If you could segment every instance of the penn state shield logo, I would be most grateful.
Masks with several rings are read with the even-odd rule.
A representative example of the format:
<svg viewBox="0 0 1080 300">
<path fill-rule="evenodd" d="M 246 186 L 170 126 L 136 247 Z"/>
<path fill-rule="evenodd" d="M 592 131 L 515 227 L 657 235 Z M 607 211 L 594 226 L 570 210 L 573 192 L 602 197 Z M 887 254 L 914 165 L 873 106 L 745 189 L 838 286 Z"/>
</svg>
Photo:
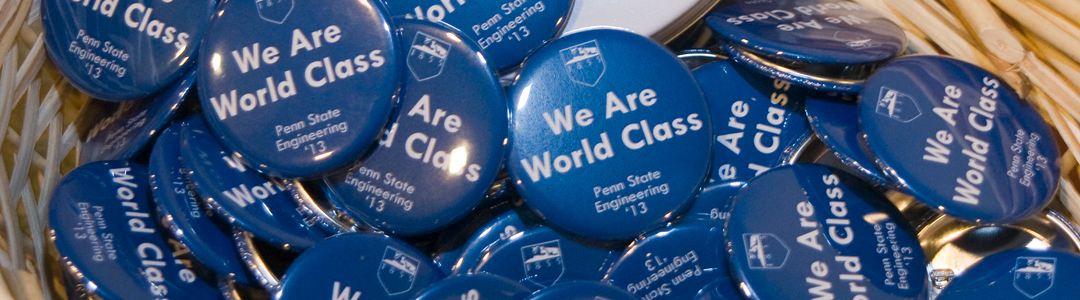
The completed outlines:
<svg viewBox="0 0 1080 300">
<path fill-rule="evenodd" d="M 292 11 L 294 4 L 294 0 L 256 0 L 257 10 L 260 17 L 266 21 L 278 24 L 283 23 Z"/>
<path fill-rule="evenodd" d="M 564 63 L 564 67 L 572 81 L 589 86 L 595 86 L 603 75 L 606 68 L 602 54 L 596 41 L 594 40 L 566 48 L 560 51 L 561 58 Z"/>
<path fill-rule="evenodd" d="M 1056 258 L 1048 257 L 1018 257 L 1016 261 L 1013 284 L 1018 291 L 1029 298 L 1035 298 L 1047 291 L 1053 286 L 1056 266 Z"/>
<path fill-rule="evenodd" d="M 416 277 L 419 260 L 391 247 L 386 247 L 383 259 L 378 270 L 377 276 L 380 283 L 384 288 L 388 295 L 394 295 L 406 292 L 411 290 Z"/>
<path fill-rule="evenodd" d="M 552 285 L 560 279 L 564 271 L 564 266 L 561 252 L 561 248 L 558 239 L 522 247 L 521 249 L 526 279 L 535 284 L 545 287 Z"/>
<path fill-rule="evenodd" d="M 428 35 L 422 32 L 418 32 L 414 38 L 406 60 L 408 68 L 413 75 L 418 81 L 422 81 L 433 78 L 441 74 L 449 53 L 450 45 L 448 42 Z"/>
<path fill-rule="evenodd" d="M 779 238 L 772 234 L 766 233 L 757 233 L 751 234 L 743 234 L 749 268 L 754 269 L 778 269 L 782 268 L 786 261 L 790 252 L 789 248 Z"/>
<path fill-rule="evenodd" d="M 880 90 L 880 96 L 877 103 L 875 112 L 880 115 L 885 116 L 900 122 L 907 123 L 922 115 L 921 109 L 916 101 L 910 96 L 893 89 L 883 86 Z"/>
</svg>

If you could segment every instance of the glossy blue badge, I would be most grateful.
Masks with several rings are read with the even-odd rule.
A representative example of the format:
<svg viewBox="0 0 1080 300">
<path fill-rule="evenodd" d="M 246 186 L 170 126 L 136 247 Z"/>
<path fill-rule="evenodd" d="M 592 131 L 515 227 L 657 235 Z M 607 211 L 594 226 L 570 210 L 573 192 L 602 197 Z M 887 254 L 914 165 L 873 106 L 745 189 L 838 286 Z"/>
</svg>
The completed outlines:
<svg viewBox="0 0 1080 300">
<path fill-rule="evenodd" d="M 213 215 L 202 199 L 189 189 L 180 159 L 181 130 L 184 122 L 176 122 L 161 133 L 151 151 L 149 163 L 150 182 L 156 206 L 161 218 L 173 236 L 190 250 L 192 255 L 205 267 L 220 275 L 229 277 L 242 284 L 252 284 L 231 239 L 231 227 L 219 217 Z M 202 120 L 192 119 L 198 123 Z"/>
<path fill-rule="evenodd" d="M 858 91 L 862 80 L 877 66 L 901 54 L 907 47 L 906 37 L 898 26 L 870 9 L 846 0 L 768 0 L 764 1 L 740 1 L 723 3 L 706 18 L 706 22 L 716 33 L 724 49 L 733 59 L 758 71 L 808 87 L 837 91 Z"/>
<path fill-rule="evenodd" d="M 561 31 L 571 10 L 572 0 L 526 0 L 504 1 L 479 0 L 386 0 L 387 7 L 394 16 L 403 16 L 410 19 L 418 19 L 436 23 L 443 22 L 460 30 L 466 37 L 475 41 L 488 59 L 488 63 L 494 68 L 500 71 L 510 70 L 518 66 L 531 54 L 551 40 Z"/>
<path fill-rule="evenodd" d="M 516 211 L 508 211 L 497 217 L 484 225 L 469 238 L 462 247 L 462 251 L 452 263 L 452 271 L 451 275 L 458 275 L 467 272 L 483 259 L 483 257 L 492 246 L 501 241 L 504 241 L 525 230 L 527 226 Z"/>
<path fill-rule="evenodd" d="M 426 288 L 415 300 L 523 300 L 533 292 L 520 283 L 503 277 L 487 274 L 464 274 L 439 281 Z"/>
<path fill-rule="evenodd" d="M 84 140 L 79 159 L 84 163 L 103 160 L 124 160 L 133 158 L 148 148 L 151 141 L 171 122 L 182 106 L 195 79 L 194 72 L 189 70 L 181 79 L 165 90 L 152 97 L 121 103 L 101 101 L 89 101 L 83 109 L 87 111 L 94 111 L 94 117 L 99 118 L 92 126 Z"/>
<path fill-rule="evenodd" d="M 54 63 L 64 76 L 77 88 L 95 98 L 111 101 L 126 101 L 146 97 L 164 89 L 181 77 L 183 73 L 194 65 L 194 57 L 212 13 L 217 4 L 217 0 L 177 1 L 162 1 L 134 0 L 130 1 L 108 0 L 96 1 L 81 0 L 77 1 L 43 1 L 41 14 L 47 52 Z"/>
<path fill-rule="evenodd" d="M 1000 253 L 986 257 L 963 274 L 951 280 L 942 292 L 936 299 L 947 300 L 991 299 L 1075 299 L 1080 291 L 1080 285 L 1074 284 L 1080 276 L 1080 256 L 1071 253 L 1048 250 L 1042 251 L 1026 249 L 1019 249 Z"/>
<path fill-rule="evenodd" d="M 626 300 L 634 300 L 638 298 L 624 290 L 597 282 L 583 281 L 577 281 L 573 282 L 569 282 L 546 288 L 537 292 L 530 296 L 527 300 Z"/>
<path fill-rule="evenodd" d="M 710 283 L 719 279 L 730 279 L 723 229 L 709 224 L 680 224 L 651 233 L 643 239 L 635 240 L 607 272 L 603 282 L 625 289 L 641 299 L 689 299 Z"/>
<path fill-rule="evenodd" d="M 746 181 L 771 168 L 791 163 L 812 134 L 808 121 L 803 112 L 806 91 L 785 81 L 771 78 L 750 71 L 745 68 L 733 65 L 727 61 L 716 61 L 695 69 L 693 73 L 704 94 L 709 106 L 713 122 L 714 143 L 712 181 L 740 180 Z"/>
<path fill-rule="evenodd" d="M 198 64 L 199 93 L 206 121 L 227 148 L 242 155 L 248 165 L 270 175 L 288 178 L 310 178 L 348 167 L 375 142 L 390 116 L 403 71 L 398 40 L 392 33 L 388 17 L 380 2 L 375 0 L 334 0 L 317 3 L 295 3 L 291 0 L 225 1 L 209 25 Z"/>
<path fill-rule="evenodd" d="M 855 175 L 877 186 L 885 186 L 887 182 L 884 176 L 877 168 L 871 158 L 867 156 L 861 147 L 859 136 L 859 128 L 858 109 L 855 95 L 812 95 L 807 98 L 805 112 L 818 139 L 824 143 L 844 166 L 854 171 Z"/>
<path fill-rule="evenodd" d="M 520 75 L 511 88 L 513 116 L 511 122 L 509 169 L 518 190 L 527 204 L 552 225 L 582 236 L 606 240 L 628 239 L 659 226 L 684 209 L 703 182 L 708 171 L 712 147 L 712 125 L 704 98 L 690 72 L 672 53 L 656 42 L 630 32 L 612 29 L 596 29 L 572 34 L 559 39 L 539 51 L 522 67 Z"/>
<path fill-rule="evenodd" d="M 348 172 L 325 179 L 331 199 L 349 215 L 385 232 L 396 235 L 414 235 L 432 232 L 461 218 L 479 203 L 500 170 L 508 131 L 508 111 L 502 87 L 482 55 L 479 47 L 450 28 L 419 20 L 400 20 L 397 24 L 404 43 L 402 49 L 408 49 L 406 64 L 409 69 L 396 119 L 386 130 L 378 147 L 365 157 L 359 166 Z"/>
<path fill-rule="evenodd" d="M 335 236 L 306 251 L 296 259 L 286 272 L 281 284 L 281 290 L 273 295 L 273 299 L 384 299 L 397 300 L 414 299 L 425 288 L 444 277 L 427 256 L 408 244 L 385 235 L 370 233 L 349 233 Z"/>
<path fill-rule="evenodd" d="M 733 199 L 736 194 L 746 183 L 742 181 L 727 181 L 729 182 L 710 183 L 703 188 L 696 199 L 693 204 L 683 217 L 683 221 L 702 222 L 706 222 L 722 228 L 730 216 L 730 211 Z"/>
<path fill-rule="evenodd" d="M 534 227 L 493 245 L 485 252 L 481 260 L 468 272 L 473 273 L 488 273 L 505 277 L 521 282 L 531 289 L 536 290 L 563 282 L 579 280 L 600 281 L 611 262 L 619 255 L 615 251 L 583 244 L 568 238 L 547 227 Z"/>
<path fill-rule="evenodd" d="M 291 195 L 278 180 L 270 179 L 240 163 L 236 157 L 225 150 L 208 131 L 203 123 L 193 119 L 184 126 L 181 145 L 181 158 L 184 166 L 188 171 L 188 177 L 195 188 L 196 193 L 203 198 L 214 211 L 234 225 L 250 232 L 256 237 L 293 250 L 310 248 L 319 241 L 327 237 L 326 233 L 307 223 L 296 209 L 296 204 L 291 200 Z"/>
<path fill-rule="evenodd" d="M 728 250 L 732 269 L 749 299 L 787 299 L 829 297 L 840 299 L 926 299 L 926 259 L 919 242 L 909 230 L 898 211 L 868 185 L 853 176 L 822 165 L 810 164 L 797 164 L 771 170 L 749 182 L 736 197 L 731 216 L 727 225 Z"/>
<path fill-rule="evenodd" d="M 703 288 L 691 299 L 696 300 L 738 300 L 743 299 L 738 293 L 736 288 L 732 283 L 730 278 L 723 278 L 707 285 Z"/>
<path fill-rule="evenodd" d="M 1018 96 L 1002 81 L 988 71 L 959 60 L 936 56 L 911 56 L 889 63 L 869 79 L 859 102 L 859 118 L 869 153 L 897 188 L 936 209 L 969 222 L 1008 223 L 1022 219 L 1041 210 L 1056 192 L 1060 171 L 1056 144 L 1048 126 L 1036 110 Z"/>
<path fill-rule="evenodd" d="M 218 299 L 216 289 L 196 276 L 195 272 L 175 257 L 173 250 L 163 238 L 153 215 L 154 207 L 150 200 L 149 176 L 145 166 L 122 161 L 103 161 L 84 165 L 68 173 L 58 184 L 49 204 L 49 217 L 52 239 L 60 256 L 64 268 L 75 272 L 72 279 L 88 293 L 104 299 Z"/>
</svg>

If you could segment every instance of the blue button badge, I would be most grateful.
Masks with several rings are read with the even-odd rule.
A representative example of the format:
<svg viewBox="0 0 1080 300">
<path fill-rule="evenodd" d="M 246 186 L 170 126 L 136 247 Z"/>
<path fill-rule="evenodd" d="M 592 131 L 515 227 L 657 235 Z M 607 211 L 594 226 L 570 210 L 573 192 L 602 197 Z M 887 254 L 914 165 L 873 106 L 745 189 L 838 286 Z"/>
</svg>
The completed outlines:
<svg viewBox="0 0 1080 300">
<path fill-rule="evenodd" d="M 203 123 L 193 118 L 184 126 L 181 145 L 181 158 L 197 194 L 201 196 L 213 210 L 234 225 L 250 232 L 257 237 L 283 247 L 295 250 L 310 248 L 317 242 L 327 237 L 326 233 L 307 223 L 297 210 L 290 194 L 278 180 L 270 179 L 238 162 L 237 158 L 226 151 L 208 131 Z"/>
<path fill-rule="evenodd" d="M 516 68 L 525 58 L 551 40 L 561 31 L 570 12 L 572 0 L 519 0 L 513 1 L 467 0 L 386 0 L 387 7 L 394 16 L 423 20 L 436 23 L 443 22 L 459 30 L 478 44 L 488 59 L 488 63 L 497 70 L 504 71 Z"/>
<path fill-rule="evenodd" d="M 992 299 L 1073 299 L 1080 291 L 1080 285 L 1073 284 L 1080 275 L 1080 257 L 1072 253 L 1053 251 L 1041 251 L 1022 249 L 1004 252 L 986 257 L 963 274 L 953 279 L 936 299 L 945 300 Z"/>
<path fill-rule="evenodd" d="M 694 296 L 708 284 L 719 279 L 726 279 L 730 282 L 723 227 L 715 227 L 710 224 L 681 224 L 651 233 L 643 239 L 635 240 L 605 274 L 605 282 L 617 287 L 625 289 L 641 299 L 688 299 Z"/>
<path fill-rule="evenodd" d="M 230 277 L 241 284 L 252 284 L 231 238 L 231 227 L 222 219 L 211 212 L 202 199 L 189 190 L 180 160 L 181 133 L 184 122 L 175 122 L 161 133 L 152 149 L 149 162 L 150 181 L 155 202 L 162 220 L 169 228 L 170 233 L 190 250 L 192 255 L 204 266 L 218 274 Z M 201 122 L 195 118 L 190 121 Z"/>
<path fill-rule="evenodd" d="M 615 251 L 583 244 L 561 235 L 549 228 L 541 226 L 529 229 L 506 240 L 491 245 L 469 273 L 488 273 L 505 277 L 521 282 L 531 289 L 536 290 L 564 282 L 579 280 L 592 281 L 600 281 L 611 262 L 619 255 Z"/>
<path fill-rule="evenodd" d="M 704 98 L 690 72 L 672 53 L 655 42 L 630 32 L 612 29 L 596 29 L 565 36 L 539 51 L 522 67 L 520 76 L 511 88 L 513 117 L 511 123 L 509 169 L 516 186 L 528 205 L 552 225 L 582 236 L 607 240 L 628 239 L 659 226 L 684 209 L 703 182 L 708 171 L 712 147 L 712 126 Z"/>
<path fill-rule="evenodd" d="M 112 101 L 127 101 L 146 97 L 164 89 L 178 79 L 187 70 L 192 67 L 203 33 L 217 4 L 216 0 L 180 1 L 130 1 L 106 0 L 102 1 L 47 1 L 42 3 L 41 13 L 46 49 L 51 59 L 64 76 L 77 88 L 95 98 Z"/>
<path fill-rule="evenodd" d="M 1018 97 L 1006 84 L 988 71 L 956 59 L 934 56 L 911 56 L 891 62 L 870 78 L 859 102 L 859 118 L 869 152 L 889 179 L 897 188 L 934 208 L 969 222 L 1009 223 L 1022 219 L 1039 211 L 1047 204 L 1057 188 L 1060 170 L 1056 144 L 1048 126 L 1036 110 Z"/>
<path fill-rule="evenodd" d="M 716 33 L 725 51 L 736 61 L 758 71 L 811 88 L 833 91 L 857 92 L 861 87 L 861 81 L 877 66 L 899 55 L 906 49 L 907 39 L 899 27 L 884 17 L 856 3 L 843 0 L 785 0 L 781 1 L 740 1 L 723 3 L 706 18 L 706 22 Z"/>
<path fill-rule="evenodd" d="M 920 245 L 897 210 L 866 184 L 853 176 L 822 165 L 810 164 L 797 164 L 771 170 L 749 182 L 737 195 L 732 212 L 732 216 L 762 216 L 747 218 L 730 218 L 727 225 L 728 250 L 733 271 L 749 299 L 803 299 L 819 297 L 885 299 L 927 299 L 926 258 Z"/>
<path fill-rule="evenodd" d="M 409 245 L 385 235 L 370 233 L 349 233 L 335 236 L 324 241 L 314 248 L 308 250 L 295 260 L 286 272 L 281 284 L 281 290 L 274 294 L 273 299 L 362 299 L 366 298 L 397 300 L 414 299 L 425 288 L 444 277 L 426 255 Z"/>
<path fill-rule="evenodd" d="M 498 173 L 506 147 L 504 143 L 508 134 L 508 111 L 503 88 L 481 55 L 480 47 L 450 28 L 419 20 L 400 20 L 397 24 L 407 46 L 406 63 L 409 70 L 396 120 L 386 130 L 378 147 L 365 157 L 359 166 L 344 174 L 333 176 L 325 180 L 330 198 L 349 215 L 385 232 L 397 235 L 414 235 L 427 233 L 448 225 L 464 216 L 480 202 Z"/>
<path fill-rule="evenodd" d="M 198 64 L 198 86 L 205 120 L 227 149 L 239 153 L 248 165 L 270 175 L 288 178 L 311 178 L 348 167 L 375 142 L 391 114 L 394 96 L 400 85 L 402 71 L 397 40 L 391 32 L 391 26 L 380 2 L 372 0 L 347 1 L 343 0 L 324 1 L 318 4 L 296 3 L 292 0 L 260 0 L 256 1 L 228 1 L 222 4 L 216 17 L 209 24 Z"/>
<path fill-rule="evenodd" d="M 73 283 L 82 287 L 76 289 L 102 299 L 218 299 L 217 291 L 213 286 L 197 277 L 195 272 L 174 256 L 174 251 L 165 240 L 156 222 L 153 204 L 150 200 L 149 176 L 145 166 L 122 161 L 103 161 L 84 165 L 70 172 L 59 182 L 49 203 L 49 217 L 52 239 L 61 257 L 61 265 L 74 268 Z"/>
<path fill-rule="evenodd" d="M 805 90 L 782 80 L 770 78 L 750 71 L 740 66 L 733 65 L 727 61 L 716 61 L 695 69 L 693 73 L 707 100 L 714 123 L 714 145 L 712 180 L 717 181 L 739 180 L 746 181 L 771 168 L 790 163 L 812 134 L 809 124 L 803 112 Z"/>
<path fill-rule="evenodd" d="M 189 70 L 181 79 L 165 90 L 152 97 L 121 103 L 101 101 L 89 101 L 83 112 L 92 115 L 81 115 L 80 117 L 96 118 L 97 122 L 90 127 L 80 152 L 80 161 L 84 163 L 103 160 L 123 160 L 132 159 L 149 148 L 148 143 L 173 120 L 175 115 L 181 110 L 195 79 L 194 72 Z"/>
</svg>

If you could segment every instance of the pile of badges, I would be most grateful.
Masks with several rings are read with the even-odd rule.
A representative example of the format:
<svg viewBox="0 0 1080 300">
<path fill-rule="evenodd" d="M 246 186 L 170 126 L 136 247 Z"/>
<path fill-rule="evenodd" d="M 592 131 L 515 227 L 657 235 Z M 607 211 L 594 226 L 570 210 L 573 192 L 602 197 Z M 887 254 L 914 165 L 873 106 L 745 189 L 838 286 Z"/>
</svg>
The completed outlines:
<svg viewBox="0 0 1080 300">
<path fill-rule="evenodd" d="M 533 299 L 538 300 L 595 299 L 1061 299 L 1080 290 L 1063 282 L 1080 277 L 1080 234 L 1049 206 L 1056 194 L 1060 170 L 1057 140 L 1036 110 L 993 73 L 948 57 L 911 55 L 901 28 L 858 4 L 841 0 L 668 1 L 508 0 L 346 0 L 164 1 L 46 1 L 42 11 L 49 55 L 75 87 L 96 98 L 83 112 L 81 166 L 68 174 L 52 192 L 49 219 L 68 295 L 82 299 Z"/>
</svg>

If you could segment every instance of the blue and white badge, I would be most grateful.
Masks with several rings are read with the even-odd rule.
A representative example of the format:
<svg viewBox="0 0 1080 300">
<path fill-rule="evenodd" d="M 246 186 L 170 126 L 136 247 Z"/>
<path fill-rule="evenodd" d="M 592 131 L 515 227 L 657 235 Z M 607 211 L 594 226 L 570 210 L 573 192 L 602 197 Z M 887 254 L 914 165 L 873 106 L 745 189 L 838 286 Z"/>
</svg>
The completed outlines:
<svg viewBox="0 0 1080 300">
<path fill-rule="evenodd" d="M 294 251 L 309 248 L 329 235 L 305 221 L 297 210 L 289 192 L 278 180 L 270 179 L 240 163 L 237 157 L 226 151 L 208 131 L 204 124 L 196 119 L 190 119 L 184 127 L 181 145 L 181 159 L 197 194 L 205 200 L 210 208 L 234 225 L 250 232 L 258 238 Z"/>
<path fill-rule="evenodd" d="M 926 258 L 920 245 L 899 212 L 869 186 L 853 176 L 822 165 L 810 164 L 797 164 L 771 170 L 749 182 L 737 195 L 732 212 L 732 216 L 762 216 L 729 219 L 726 230 L 732 269 L 748 299 L 785 299 L 829 297 L 840 299 L 927 299 Z"/>
<path fill-rule="evenodd" d="M 526 203 L 550 224 L 582 236 L 607 240 L 628 239 L 659 226 L 686 208 L 707 175 L 712 148 L 712 126 L 704 97 L 689 71 L 674 55 L 658 43 L 630 32 L 612 29 L 597 29 L 575 33 L 559 39 L 539 51 L 522 67 L 518 79 L 511 87 L 513 117 L 511 121 L 509 171 Z"/>
<path fill-rule="evenodd" d="M 508 132 L 508 109 L 502 87 L 483 57 L 479 47 L 450 28 L 419 20 L 398 20 L 399 32 L 409 44 L 406 60 L 409 70 L 395 121 L 386 130 L 377 148 L 365 157 L 359 166 L 346 173 L 329 177 L 324 181 L 330 198 L 347 214 L 368 224 L 379 230 L 396 235 L 416 235 L 431 232 L 448 225 L 464 216 L 480 202 L 499 171 L 505 151 Z"/>
<path fill-rule="evenodd" d="M 216 288 L 197 277 L 195 272 L 184 261 L 174 257 L 174 251 L 164 239 L 156 223 L 153 204 L 150 200 L 149 176 L 145 166 L 122 161 L 103 161 L 84 165 L 70 172 L 59 182 L 49 203 L 49 218 L 52 240 L 62 260 L 61 265 L 70 270 L 76 289 L 100 299 L 218 299 Z"/>
<path fill-rule="evenodd" d="M 489 64 L 498 71 L 507 71 L 517 67 L 531 54 L 556 37 L 565 25 L 567 17 L 570 13 L 572 0 L 520 0 L 508 1 L 472 0 L 384 0 L 391 14 L 397 17 L 422 20 L 435 23 L 443 22 L 459 30 L 468 38 L 476 42 L 487 58 Z M 412 40 L 413 36 L 402 36 L 407 40 Z"/>
<path fill-rule="evenodd" d="M 444 277 L 427 256 L 410 245 L 385 235 L 370 233 L 349 233 L 335 236 L 324 241 L 300 255 L 287 270 L 283 278 L 280 291 L 273 295 L 273 299 L 365 299 L 369 298 L 397 300 L 414 299 L 425 288 Z"/>
<path fill-rule="evenodd" d="M 105 160 L 128 160 L 149 149 L 148 144 L 173 120 L 175 115 L 181 110 L 195 79 L 194 71 L 189 71 L 181 79 L 165 90 L 152 97 L 121 103 L 91 100 L 83 110 L 94 115 L 83 115 L 79 117 L 98 118 L 97 122 L 93 124 L 84 140 L 79 159 L 83 163 Z"/>
<path fill-rule="evenodd" d="M 727 122 L 713 122 L 714 143 L 712 181 L 727 181 L 731 180 L 746 181 L 771 168 L 792 163 L 793 159 L 806 144 L 812 134 L 809 123 L 803 112 L 806 90 L 783 80 L 770 78 L 750 71 L 740 66 L 733 65 L 727 61 L 718 61 L 701 66 L 693 71 L 696 80 L 704 93 L 711 112 L 711 120 L 722 120 Z"/>
<path fill-rule="evenodd" d="M 378 0 L 345 1 L 339 0 L 297 4 L 292 0 L 258 0 L 254 1 L 226 1 L 209 25 L 198 65 L 199 94 L 207 123 L 226 148 L 239 154 L 247 165 L 267 174 L 287 178 L 312 178 L 349 167 L 374 144 L 390 116 L 403 73 L 398 40 L 392 33 L 389 17 Z"/>
<path fill-rule="evenodd" d="M 560 283 L 577 280 L 600 281 L 613 260 L 619 256 L 617 252 L 611 250 L 579 243 L 564 236 L 547 227 L 540 226 L 528 229 L 508 239 L 491 245 L 469 273 L 488 273 L 505 277 L 521 282 L 534 291 Z"/>
<path fill-rule="evenodd" d="M 862 81 L 878 66 L 902 53 L 907 48 L 907 40 L 900 27 L 868 8 L 847 0 L 768 0 L 764 1 L 740 1 L 723 3 L 706 18 L 706 22 L 716 33 L 722 47 L 732 59 L 757 71 L 810 88 L 839 92 L 858 92 Z"/>
<path fill-rule="evenodd" d="M 459 275 L 467 272 L 483 259 L 483 257 L 492 246 L 499 242 L 507 240 L 529 228 L 523 221 L 517 212 L 513 211 L 508 211 L 496 217 L 476 231 L 464 244 L 461 252 L 452 264 L 452 273 L 449 275 Z"/>
<path fill-rule="evenodd" d="M 415 300 L 515 300 L 527 298 L 533 291 L 520 283 L 500 276 L 485 274 L 464 274 L 439 281 L 426 288 Z"/>
<path fill-rule="evenodd" d="M 730 212 L 733 199 L 736 194 L 746 183 L 742 181 L 729 181 L 727 182 L 711 183 L 705 186 L 698 195 L 693 204 L 683 217 L 683 222 L 705 222 L 721 228 L 725 226 L 726 221 L 730 216 Z"/>
<path fill-rule="evenodd" d="M 994 299 L 1074 299 L 1080 291 L 1080 285 L 1073 284 L 1080 275 L 1080 256 L 1071 253 L 1048 250 L 1044 251 L 1022 249 L 1004 252 L 986 257 L 964 274 L 953 279 L 937 298 L 943 300 Z"/>
<path fill-rule="evenodd" d="M 859 103 L 859 119 L 869 153 L 895 187 L 934 208 L 969 222 L 1009 223 L 1022 219 L 1039 211 L 1047 204 L 1057 189 L 1060 169 L 1056 144 L 1048 126 L 1036 110 L 1018 97 L 1005 83 L 989 72 L 971 64 L 950 58 L 934 56 L 913 56 L 896 60 L 881 68 L 868 81 Z"/>
<path fill-rule="evenodd" d="M 703 288 L 691 299 L 696 300 L 738 300 L 743 299 L 738 293 L 737 289 L 733 286 L 730 278 L 722 278 L 707 285 Z"/>
<path fill-rule="evenodd" d="M 48 1 L 42 3 L 41 14 L 45 40 L 44 44 L 51 59 L 64 76 L 77 88 L 93 97 L 109 101 L 127 101 L 148 97 L 166 88 L 177 80 L 191 67 L 204 31 L 218 2 L 214 0 L 180 1 L 119 0 Z"/>
<path fill-rule="evenodd" d="M 716 0 L 683 0 L 651 1 L 586 0 L 582 1 L 574 1 L 574 8 L 567 23 L 565 32 L 570 33 L 580 30 L 598 26 L 623 28 L 648 37 L 661 43 L 667 44 L 688 31 L 693 26 L 720 1 Z"/>
<path fill-rule="evenodd" d="M 829 148 L 832 155 L 857 176 L 877 186 L 886 186 L 887 182 L 884 176 L 863 150 L 859 137 L 860 133 L 856 95 L 827 95 L 813 94 L 806 99 L 805 113 L 817 138 Z"/>
<path fill-rule="evenodd" d="M 231 227 L 223 220 L 212 213 L 201 198 L 189 189 L 180 159 L 181 132 L 183 124 L 190 121 L 201 122 L 194 116 L 185 121 L 175 122 L 161 133 L 151 151 L 149 162 L 149 178 L 157 210 L 164 225 L 169 229 L 169 233 L 186 246 L 194 257 L 204 266 L 217 274 L 225 276 L 245 285 L 252 283 L 231 238 Z"/>
<path fill-rule="evenodd" d="M 597 282 L 583 281 L 577 281 L 573 282 L 569 282 L 546 288 L 536 292 L 525 300 L 634 300 L 638 298 L 624 290 L 619 288 Z"/>
<path fill-rule="evenodd" d="M 690 299 L 708 284 L 717 280 L 730 281 L 723 227 L 716 227 L 711 224 L 681 224 L 654 232 L 643 238 L 633 242 L 607 272 L 604 278 L 604 282 L 629 291 L 640 299 Z"/>
</svg>

